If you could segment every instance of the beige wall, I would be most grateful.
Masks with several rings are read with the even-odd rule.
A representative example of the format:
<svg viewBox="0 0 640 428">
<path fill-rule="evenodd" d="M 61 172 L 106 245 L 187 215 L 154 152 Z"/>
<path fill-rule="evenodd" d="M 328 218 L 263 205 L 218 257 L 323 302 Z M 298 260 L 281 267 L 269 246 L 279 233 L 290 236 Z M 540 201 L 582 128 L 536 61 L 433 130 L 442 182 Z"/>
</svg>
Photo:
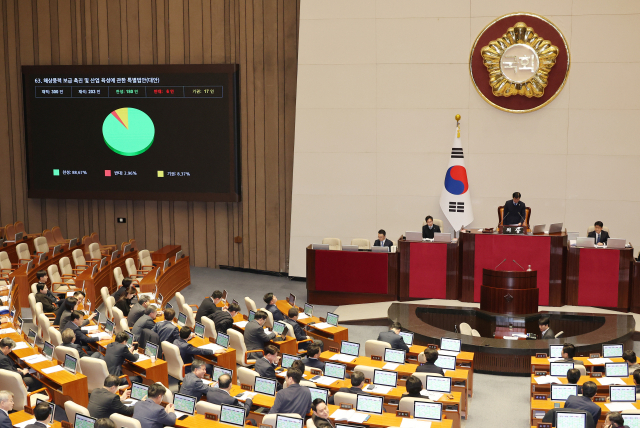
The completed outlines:
<svg viewBox="0 0 640 428">
<path fill-rule="evenodd" d="M 564 222 L 569 230 L 583 233 L 596 220 L 602 220 L 615 237 L 623 237 L 640 246 L 638 219 L 640 211 L 640 140 L 637 130 L 640 123 L 640 87 L 635 82 L 640 73 L 640 34 L 640 3 L 636 0 L 542 0 L 521 6 L 509 0 L 303 0 L 301 8 L 298 88 L 293 183 L 290 275 L 305 276 L 304 247 L 325 237 L 339 237 L 345 243 L 356 237 L 375 239 L 378 228 L 385 228 L 392 241 L 407 230 L 419 230 L 426 214 L 445 219 L 438 204 L 453 138 L 454 114 L 462 114 L 462 138 L 475 217 L 474 227 L 494 227 L 497 223 L 496 207 L 508 199 L 513 191 L 521 191 L 523 201 L 532 208 L 532 224 Z M 538 13 L 550 19 L 563 31 L 570 44 L 572 62 L 568 84 L 556 100 L 542 110 L 522 115 L 500 112 L 481 99 L 470 82 L 468 67 L 469 49 L 480 31 L 497 16 L 520 11 Z"/>
</svg>

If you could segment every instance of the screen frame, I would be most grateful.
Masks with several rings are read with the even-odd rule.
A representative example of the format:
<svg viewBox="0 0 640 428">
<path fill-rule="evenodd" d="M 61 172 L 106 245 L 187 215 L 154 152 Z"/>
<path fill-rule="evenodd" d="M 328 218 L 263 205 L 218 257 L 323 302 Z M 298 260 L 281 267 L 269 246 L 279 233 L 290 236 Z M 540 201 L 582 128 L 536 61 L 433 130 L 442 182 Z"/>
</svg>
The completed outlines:
<svg viewBox="0 0 640 428">
<path fill-rule="evenodd" d="M 78 426 L 77 423 L 78 416 L 90 419 L 92 418 L 94 427 L 97 420 L 97 418 L 94 418 L 88 415 L 85 415 L 80 413 L 76 413 L 74 420 L 74 426 Z"/>
<path fill-rule="evenodd" d="M 267 378 L 259 376 L 255 376 L 255 381 L 256 382 L 260 379 L 261 379 L 268 382 L 269 383 L 273 384 L 273 394 L 270 394 L 256 391 L 255 383 L 254 384 L 253 392 L 255 392 L 259 394 L 275 397 L 277 391 L 277 387 L 278 381 L 275 379 Z"/>
<path fill-rule="evenodd" d="M 222 347 L 226 349 L 228 349 L 230 341 L 229 335 L 219 332 L 218 333 L 216 337 L 216 341 L 215 344 Z M 221 335 L 227 339 L 227 345 L 225 346 L 218 343 L 218 337 L 222 336 Z"/>
<path fill-rule="evenodd" d="M 582 411 L 578 412 L 561 411 L 557 411 L 555 414 L 555 418 L 554 423 L 555 421 L 554 428 L 555 426 L 556 428 L 559 415 L 564 414 L 570 413 L 571 414 L 580 414 L 584 415 L 584 420 L 585 424 L 584 425 L 586 428 L 587 424 L 587 412 Z"/>
<path fill-rule="evenodd" d="M 351 356 L 355 357 L 354 358 L 359 356 L 360 343 L 359 345 L 359 343 L 343 340 L 341 341 L 340 354 L 342 354 Z M 357 347 L 357 353 L 356 355 L 344 353 L 342 351 L 343 347 L 345 343 L 349 344 L 350 345 L 356 345 Z"/>
<path fill-rule="evenodd" d="M 376 395 L 360 394 L 356 394 L 356 403 L 355 410 L 359 412 L 370 414 L 373 414 L 382 415 L 384 411 L 384 396 Z M 379 399 L 381 403 L 380 408 L 380 412 L 366 412 L 362 410 L 359 410 L 358 405 L 360 402 L 360 398 L 366 399 L 370 399 L 372 398 Z"/>
<path fill-rule="evenodd" d="M 324 375 L 333 379 L 336 379 L 345 380 L 346 374 L 346 370 L 347 366 L 345 364 L 341 364 L 333 362 L 326 362 L 325 365 L 325 373 Z M 339 378 L 332 376 L 326 374 L 326 365 L 328 364 L 340 366 L 343 368 L 343 373 L 342 378 Z"/>
<path fill-rule="evenodd" d="M 198 398 L 190 395 L 178 393 L 174 393 L 173 396 L 173 401 L 172 401 L 175 407 L 175 401 L 177 397 L 177 396 L 186 397 L 192 399 L 193 399 L 194 402 L 192 412 L 185 412 L 181 410 L 175 410 L 183 413 L 188 414 L 192 417 L 195 413 L 195 408 L 198 402 Z"/>
<path fill-rule="evenodd" d="M 132 384 L 131 389 L 132 393 L 133 391 L 134 385 L 139 385 L 137 386 L 145 387 L 147 392 L 147 397 L 148 395 L 148 390 L 150 386 L 145 384 L 133 381 L 130 383 Z M 140 400 L 131 396 L 130 398 L 133 400 L 140 401 L 142 400 Z"/>
<path fill-rule="evenodd" d="M 386 363 L 398 364 L 402 365 L 406 363 L 406 351 L 400 349 L 386 348 L 385 348 L 383 357 L 383 361 Z M 399 362 L 389 360 L 385 357 L 387 357 L 387 352 L 395 353 L 396 352 L 403 352 L 404 355 L 402 363 L 397 363 Z"/>
<path fill-rule="evenodd" d="M 69 354 L 65 354 L 65 359 L 63 363 L 63 368 L 73 374 L 77 374 L 77 369 L 78 359 L 77 359 L 73 356 Z M 75 363 L 75 367 L 74 369 L 68 368 L 66 362 L 69 360 L 73 360 Z"/>
<path fill-rule="evenodd" d="M 554 387 L 562 386 L 560 387 L 565 387 L 569 386 L 571 387 L 575 387 L 576 394 L 572 394 L 577 396 L 579 392 L 578 385 L 572 384 L 563 384 L 559 385 L 557 384 L 554 384 L 550 385 L 550 400 L 553 401 L 565 402 L 566 400 L 567 399 L 561 400 L 563 399 L 554 399 L 553 396 L 554 398 L 553 390 L 557 388 Z"/>
<path fill-rule="evenodd" d="M 230 408 L 237 409 L 242 411 L 243 416 L 245 415 L 245 411 L 243 407 L 233 405 L 225 404 L 221 404 L 220 407 L 220 414 L 218 420 L 219 418 L 220 423 L 226 424 L 234 426 L 243 427 L 245 426 L 245 417 L 243 417 L 242 425 L 238 424 L 234 424 L 230 422 L 224 421 L 222 421 L 222 413 L 224 410 L 224 408 Z"/>
<path fill-rule="evenodd" d="M 605 376 L 610 377 L 617 377 L 621 378 L 628 377 L 629 375 L 629 365 L 626 361 L 624 362 L 619 362 L 605 363 Z M 623 364 L 625 365 L 627 369 L 626 371 L 626 375 L 622 376 L 610 376 L 607 374 L 608 370 L 606 369 L 610 366 L 615 365 L 621 365 L 619 364 Z"/>
<path fill-rule="evenodd" d="M 443 407 L 443 403 L 439 402 L 428 402 L 416 400 L 415 402 L 414 400 L 414 411 L 413 415 L 415 419 L 422 420 L 438 421 L 442 421 L 443 413 L 444 409 Z M 434 405 L 439 405 L 440 407 L 440 418 L 438 419 L 433 419 L 420 417 L 416 417 L 416 407 L 423 404 Z"/>
<path fill-rule="evenodd" d="M 379 369 L 375 368 L 377 369 L 374 369 L 374 375 L 372 380 L 371 378 L 371 383 L 375 385 L 385 386 L 387 387 L 392 385 L 381 384 L 383 383 L 376 383 L 375 381 L 377 372 L 395 374 L 395 383 L 392 387 L 392 388 L 396 388 L 398 383 L 398 372 L 396 371 L 385 370 Z"/>
<path fill-rule="evenodd" d="M 451 377 L 441 376 L 437 376 L 427 375 L 425 379 L 425 390 L 430 391 L 444 393 L 451 393 L 452 389 L 452 379 Z M 448 391 L 430 390 L 428 388 L 429 383 L 429 379 L 435 379 L 439 380 L 448 379 L 449 388 Z"/>
<path fill-rule="evenodd" d="M 552 376 L 558 377 L 562 377 L 566 378 L 567 377 L 567 373 L 569 369 L 575 368 L 575 363 L 563 362 L 551 362 L 549 365 L 549 375 Z M 560 365 L 558 364 L 566 365 L 570 364 L 572 366 L 564 372 L 564 375 L 552 374 L 552 369 L 553 365 Z"/>
<path fill-rule="evenodd" d="M 637 401 L 636 397 L 636 393 L 635 391 L 636 385 L 610 385 L 609 396 L 609 401 L 612 402 L 630 402 L 634 403 Z M 612 390 L 616 388 L 629 388 L 629 389 L 633 388 L 634 393 L 633 395 L 634 399 L 632 400 L 617 400 L 615 401 L 611 399 L 612 395 Z"/>
<path fill-rule="evenodd" d="M 296 420 L 300 421 L 300 425 L 301 424 L 299 428 L 304 428 L 305 424 L 304 423 L 304 418 L 300 418 L 292 416 L 287 416 L 283 414 L 280 414 L 276 415 L 276 421 L 275 428 L 279 427 L 278 426 L 278 422 L 280 418 L 296 419 Z"/>
<path fill-rule="evenodd" d="M 623 344 L 619 343 L 621 344 L 603 344 L 602 347 L 602 357 L 605 358 L 621 358 L 624 352 L 624 348 Z M 618 356 L 610 357 L 606 357 L 604 351 L 606 346 L 615 346 L 620 348 L 621 350 L 620 355 Z"/>
</svg>

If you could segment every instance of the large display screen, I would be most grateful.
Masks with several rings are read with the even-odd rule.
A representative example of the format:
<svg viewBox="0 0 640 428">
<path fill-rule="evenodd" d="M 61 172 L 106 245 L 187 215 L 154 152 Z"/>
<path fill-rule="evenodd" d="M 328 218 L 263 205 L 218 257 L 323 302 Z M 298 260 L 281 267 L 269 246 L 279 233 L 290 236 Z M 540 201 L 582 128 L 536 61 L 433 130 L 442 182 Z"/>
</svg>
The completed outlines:
<svg viewBox="0 0 640 428">
<path fill-rule="evenodd" d="M 25 112 L 25 126 L 27 149 L 28 196 L 38 198 L 145 199 L 156 200 L 240 201 L 239 173 L 238 76 L 238 65 L 143 65 L 139 66 L 26 66 L 22 68 Z"/>
</svg>

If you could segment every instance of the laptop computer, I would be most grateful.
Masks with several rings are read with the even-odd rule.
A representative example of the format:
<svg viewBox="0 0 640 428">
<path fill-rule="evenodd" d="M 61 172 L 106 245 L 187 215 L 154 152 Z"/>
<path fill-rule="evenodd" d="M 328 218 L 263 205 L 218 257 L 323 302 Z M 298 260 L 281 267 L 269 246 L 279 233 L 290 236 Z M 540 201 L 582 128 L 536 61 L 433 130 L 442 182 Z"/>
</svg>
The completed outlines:
<svg viewBox="0 0 640 428">
<path fill-rule="evenodd" d="M 626 239 L 620 238 L 608 238 L 606 246 L 610 249 L 621 249 L 625 248 L 626 244 Z"/>
<path fill-rule="evenodd" d="M 532 229 L 532 233 L 535 234 L 544 233 L 544 230 L 546 226 L 546 224 L 540 224 L 538 225 L 534 225 Z"/>
<path fill-rule="evenodd" d="M 20 232 L 16 233 L 15 237 L 15 241 L 19 241 L 23 239 L 24 233 L 25 232 Z"/>
<path fill-rule="evenodd" d="M 312 304 L 306 303 L 304 305 L 304 312 L 307 316 L 312 317 L 313 315 L 313 311 L 314 307 Z"/>
<path fill-rule="evenodd" d="M 574 395 L 578 396 L 578 385 L 567 385 L 551 384 L 551 401 L 566 401 L 569 396 Z"/>
<path fill-rule="evenodd" d="M 344 354 L 357 357 L 359 356 L 359 350 L 360 344 L 358 343 L 346 341 L 343 340 L 341 343 L 340 354 Z"/>
<path fill-rule="evenodd" d="M 629 427 L 630 428 L 640 428 L 640 414 L 637 414 L 625 413 L 623 417 L 625 425 Z"/>
<path fill-rule="evenodd" d="M 107 257 L 103 257 L 101 260 L 100 264 L 99 269 L 103 269 L 107 264 L 108 262 Z"/>
<path fill-rule="evenodd" d="M 126 333 L 128 337 L 127 342 L 127 347 L 131 347 L 132 346 L 134 341 L 134 337 L 133 333 L 126 331 L 123 332 Z"/>
<path fill-rule="evenodd" d="M 448 377 L 436 376 L 432 376 L 426 375 L 426 385 L 425 389 L 429 391 L 439 392 L 444 393 L 450 393 L 452 388 L 452 378 Z"/>
<path fill-rule="evenodd" d="M 451 233 L 434 233 L 434 242 L 447 242 L 445 243 L 451 242 Z"/>
<path fill-rule="evenodd" d="M 550 345 L 549 348 L 549 358 L 562 358 L 562 354 L 563 346 L 565 345 Z"/>
<path fill-rule="evenodd" d="M 435 365 L 443 369 L 443 370 L 447 370 L 454 371 L 456 368 L 456 358 L 455 356 L 443 355 L 439 355 L 437 361 L 436 359 Z"/>
<path fill-rule="evenodd" d="M 441 421 L 442 419 L 443 403 L 438 402 L 434 402 L 414 401 L 414 418 L 418 419 L 436 421 Z"/>
<path fill-rule="evenodd" d="M 193 330 L 195 335 L 200 338 L 204 338 L 205 328 L 203 324 L 196 322 L 194 326 L 194 330 Z"/>
<path fill-rule="evenodd" d="M 574 363 L 560 362 L 550 362 L 550 376 L 561 377 L 567 377 L 567 371 L 574 368 Z"/>
<path fill-rule="evenodd" d="M 385 348 L 384 353 L 384 362 L 400 364 L 404 364 L 406 356 L 406 351 L 389 348 Z"/>
<path fill-rule="evenodd" d="M 43 347 L 43 354 L 50 362 L 53 358 L 53 355 L 55 347 L 49 342 L 45 340 Z"/>
<path fill-rule="evenodd" d="M 274 332 L 279 335 L 283 335 L 284 331 L 287 329 L 286 324 L 280 321 L 277 321 L 273 323 L 273 332 Z"/>
<path fill-rule="evenodd" d="M 444 351 L 448 351 L 458 353 L 461 351 L 461 340 L 457 339 L 442 337 L 441 340 L 440 346 L 440 350 Z"/>
<path fill-rule="evenodd" d="M 324 374 L 325 376 L 341 380 L 344 380 L 346 375 L 346 365 L 342 364 L 327 362 L 325 364 L 325 369 Z"/>
<path fill-rule="evenodd" d="M 233 377 L 233 370 L 232 370 L 217 366 L 214 366 L 212 374 L 212 381 L 214 382 L 218 382 L 218 378 L 224 374 L 230 375 L 228 376 Z"/>
<path fill-rule="evenodd" d="M 328 403 L 329 391 L 329 390 L 321 388 L 313 387 L 308 387 L 309 390 L 311 394 L 311 398 L 312 402 L 316 399 L 318 398 L 322 399 L 325 403 Z"/>
<path fill-rule="evenodd" d="M 223 404 L 221 405 L 219 421 L 222 423 L 228 424 L 240 427 L 244 427 L 245 423 L 245 411 L 243 407 Z"/>
<path fill-rule="evenodd" d="M 628 363 L 624 362 L 625 363 L 605 363 L 605 375 L 608 377 L 628 377 L 629 375 L 628 367 Z"/>
<path fill-rule="evenodd" d="M 76 413 L 74 423 L 74 428 L 93 428 L 97 420 L 97 419 L 89 416 L 78 413 Z"/>
<path fill-rule="evenodd" d="M 184 250 L 181 250 L 177 252 L 175 258 L 174 263 L 177 263 L 179 259 L 183 258 L 185 257 L 183 251 Z"/>
<path fill-rule="evenodd" d="M 372 382 L 375 385 L 390 386 L 388 387 L 396 388 L 397 384 L 398 372 L 374 369 L 374 374 Z"/>
<path fill-rule="evenodd" d="M 53 255 L 55 255 L 62 252 L 62 248 L 61 245 L 55 245 L 53 251 Z"/>
<path fill-rule="evenodd" d="M 108 318 L 105 322 L 105 327 L 104 325 L 105 332 L 109 334 L 111 336 L 113 336 L 114 328 L 115 324 L 110 320 Z"/>
<path fill-rule="evenodd" d="M 356 409 L 357 412 L 371 413 L 381 415 L 383 412 L 383 406 L 384 396 L 375 396 L 371 395 L 357 394 Z"/>
<path fill-rule="evenodd" d="M 36 337 L 37 336 L 36 331 L 32 330 L 34 329 L 29 329 L 29 331 L 27 337 L 27 342 L 31 347 L 35 347 Z"/>
<path fill-rule="evenodd" d="M 177 322 L 178 326 L 183 327 L 186 325 L 187 317 L 187 315 L 181 312 L 180 311 L 178 317 Z"/>
<path fill-rule="evenodd" d="M 584 237 L 578 237 L 576 240 L 576 246 L 579 247 L 589 248 L 595 246 L 595 242 L 594 238 Z"/>
<path fill-rule="evenodd" d="M 329 250 L 329 244 L 312 244 L 312 249 L 315 250 Z"/>
<path fill-rule="evenodd" d="M 617 386 L 611 385 L 609 397 L 611 402 L 636 402 L 636 385 L 624 386 Z"/>
<path fill-rule="evenodd" d="M 406 241 L 422 241 L 422 232 L 408 231 L 406 232 L 405 233 L 405 237 Z"/>
<path fill-rule="evenodd" d="M 255 378 L 254 391 L 255 392 L 271 396 L 275 396 L 276 393 L 277 381 L 276 379 L 271 379 L 258 376 Z"/>
<path fill-rule="evenodd" d="M 193 396 L 177 393 L 174 396 L 173 402 L 175 410 L 176 415 L 179 420 L 184 420 L 189 416 L 193 416 L 195 412 L 195 407 L 197 402 L 197 398 Z"/>
<path fill-rule="evenodd" d="M 359 246 L 357 245 L 342 245 L 342 250 L 344 251 L 348 251 L 357 252 L 359 248 Z"/>
<path fill-rule="evenodd" d="M 255 311 L 251 310 L 249 310 L 248 318 L 248 322 L 252 322 L 255 318 Z"/>
<path fill-rule="evenodd" d="M 554 427 L 557 428 L 587 428 L 587 412 L 576 412 L 558 411 L 555 415 L 555 419 L 556 419 Z"/>
<path fill-rule="evenodd" d="M 621 358 L 623 354 L 623 344 L 603 344 L 602 347 L 602 357 L 605 358 Z"/>
<path fill-rule="evenodd" d="M 281 367 L 285 369 L 290 368 L 294 361 L 302 359 L 298 356 L 290 355 L 291 354 L 282 353 Z"/>
<path fill-rule="evenodd" d="M 372 248 L 371 246 L 371 251 L 377 253 L 387 253 L 391 251 L 391 248 L 386 246 L 383 247 L 379 246 L 373 246 Z"/>
<path fill-rule="evenodd" d="M 327 312 L 326 321 L 327 323 L 332 325 L 334 326 L 338 326 L 338 321 L 339 317 L 338 315 L 333 313 Z"/>
<path fill-rule="evenodd" d="M 276 417 L 276 424 L 275 428 L 303 428 L 304 422 L 302 418 L 295 417 L 278 414 Z"/>
<path fill-rule="evenodd" d="M 78 238 L 71 238 L 69 244 L 69 248 L 72 248 L 76 246 L 78 241 Z"/>
<path fill-rule="evenodd" d="M 170 267 L 171 263 L 170 264 L 170 259 L 165 259 L 164 263 L 163 264 L 163 269 L 161 270 L 165 271 Z"/>
<path fill-rule="evenodd" d="M 216 344 L 226 349 L 228 348 L 229 344 L 229 335 L 219 332 L 218 333 L 216 339 Z"/>
<path fill-rule="evenodd" d="M 77 366 L 77 359 L 74 357 L 68 354 L 66 354 L 63 366 L 64 369 L 75 375 L 76 374 Z"/>
<path fill-rule="evenodd" d="M 414 337 L 414 333 L 406 332 L 400 332 L 399 334 L 402 338 L 406 345 L 410 347 L 412 346 Z"/>
<path fill-rule="evenodd" d="M 149 385 L 145 385 L 141 383 L 135 382 L 131 382 L 132 386 L 131 387 L 131 394 L 129 399 L 124 402 L 127 405 L 133 405 L 139 401 L 144 400 L 148 395 Z"/>
<path fill-rule="evenodd" d="M 158 354 L 159 347 L 158 345 L 151 342 L 147 342 L 145 348 L 144 354 L 152 358 L 157 358 Z"/>
<path fill-rule="evenodd" d="M 113 252 L 111 256 L 111 260 L 112 264 L 118 257 L 119 259 L 120 251 L 120 250 L 117 250 Z"/>
<path fill-rule="evenodd" d="M 289 298 L 289 304 L 293 307 L 295 308 L 296 306 L 295 307 L 296 300 L 296 296 L 294 294 L 290 293 Z"/>
<path fill-rule="evenodd" d="M 550 235 L 552 233 L 558 233 L 562 232 L 563 224 L 564 223 L 552 223 L 554 224 L 550 224 L 549 231 Z"/>
</svg>

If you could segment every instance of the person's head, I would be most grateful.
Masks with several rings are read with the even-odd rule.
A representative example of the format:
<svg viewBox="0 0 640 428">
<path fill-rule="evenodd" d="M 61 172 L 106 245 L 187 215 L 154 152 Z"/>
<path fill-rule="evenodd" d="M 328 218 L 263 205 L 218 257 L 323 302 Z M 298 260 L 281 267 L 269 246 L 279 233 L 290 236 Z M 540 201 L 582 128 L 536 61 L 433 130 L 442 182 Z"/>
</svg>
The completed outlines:
<svg viewBox="0 0 640 428">
<path fill-rule="evenodd" d="M 266 293 L 263 298 L 264 301 L 267 305 L 271 304 L 275 304 L 277 300 L 276 295 L 275 297 L 274 293 Z"/>
<path fill-rule="evenodd" d="M 149 387 L 148 392 L 148 398 L 150 399 L 157 404 L 160 404 L 166 392 L 166 388 L 162 385 L 157 383 L 154 383 Z"/>
<path fill-rule="evenodd" d="M 216 304 L 220 301 L 223 295 L 222 291 L 218 290 L 215 290 L 212 294 L 211 296 Z"/>
<path fill-rule="evenodd" d="M 61 339 L 62 337 L 63 344 L 70 344 L 75 342 L 75 335 L 74 331 L 69 328 L 66 329 L 61 332 Z"/>
<path fill-rule="evenodd" d="M 597 233 L 601 233 L 603 226 L 603 222 L 601 221 L 596 221 L 594 224 L 594 228 L 596 232 Z"/>
<path fill-rule="evenodd" d="M 433 217 L 429 215 L 427 216 L 426 216 L 425 220 L 428 226 L 431 227 L 433 224 Z"/>
<path fill-rule="evenodd" d="M 357 387 L 362 388 L 364 387 L 364 382 L 365 376 L 363 372 L 359 371 L 354 371 L 351 376 L 351 383 L 353 387 Z"/>
<path fill-rule="evenodd" d="M 79 301 L 77 298 L 73 297 L 69 297 L 65 299 L 64 304 L 64 310 L 71 312 L 75 310 L 77 305 L 78 305 Z"/>
<path fill-rule="evenodd" d="M 298 309 L 291 307 L 288 312 L 288 317 L 293 320 L 296 321 L 299 314 L 299 313 Z"/>
<path fill-rule="evenodd" d="M 14 395 L 11 391 L 5 390 L 1 390 L 0 393 L 0 408 L 6 411 L 9 411 L 13 409 L 14 405 L 14 398 L 13 400 Z"/>
<path fill-rule="evenodd" d="M 386 231 L 384 229 L 380 229 L 378 232 L 378 238 L 381 242 L 382 241 L 386 239 Z"/>
<path fill-rule="evenodd" d="M 47 285 L 44 283 L 40 283 L 39 281 L 36 286 L 37 292 L 40 293 L 46 294 L 48 290 Z"/>
<path fill-rule="evenodd" d="M 129 286 L 124 293 L 120 294 L 118 301 L 121 301 L 129 299 L 129 300 L 133 298 L 137 293 L 136 289 L 132 286 Z"/>
<path fill-rule="evenodd" d="M 129 337 L 124 331 L 117 333 L 115 337 L 115 342 L 118 343 L 126 343 Z"/>
<path fill-rule="evenodd" d="M 563 358 L 568 359 L 573 359 L 575 355 L 575 347 L 573 344 L 569 343 L 565 343 L 563 346 L 562 352 Z"/>
<path fill-rule="evenodd" d="M 389 330 L 395 332 L 393 333 L 399 334 L 402 330 L 402 325 L 398 322 L 393 322 L 389 328 Z"/>
<path fill-rule="evenodd" d="M 224 374 L 218 377 L 218 385 L 219 389 L 223 389 L 228 391 L 231 388 L 232 380 L 231 376 L 227 375 L 228 374 Z"/>
<path fill-rule="evenodd" d="M 409 394 L 420 394 L 420 392 L 423 388 L 423 386 L 421 380 L 417 377 L 413 375 L 409 377 L 408 377 L 406 381 L 406 389 Z"/>
<path fill-rule="evenodd" d="M 597 390 L 597 386 L 595 382 L 591 381 L 588 381 L 583 384 L 582 392 L 583 390 L 583 396 L 584 396 L 591 399 L 596 394 Z"/>
<path fill-rule="evenodd" d="M 120 380 L 118 376 L 112 375 L 108 375 L 105 379 L 103 384 L 105 389 L 106 389 L 115 394 L 119 386 L 120 382 Z"/>
<path fill-rule="evenodd" d="M 50 419 L 51 411 L 48 402 L 42 401 L 41 402 L 37 404 L 33 410 L 33 414 L 36 420 L 40 422 L 48 421 L 49 417 Z"/>
<path fill-rule="evenodd" d="M 298 370 L 302 373 L 304 373 L 306 369 L 306 366 L 301 359 L 300 360 L 296 360 L 292 363 L 291 368 L 294 368 Z"/>
<path fill-rule="evenodd" d="M 567 379 L 568 383 L 573 384 L 577 384 L 581 376 L 580 371 L 579 369 L 574 368 L 567 370 Z"/>
<path fill-rule="evenodd" d="M 231 303 L 228 307 L 228 313 L 233 317 L 238 313 L 241 311 L 239 304 L 235 303 Z"/>
<path fill-rule="evenodd" d="M 612 428 L 623 427 L 624 425 L 624 420 L 622 414 L 619 412 L 610 412 L 608 413 L 607 413 L 604 425 L 605 428 L 611 427 Z"/>
<path fill-rule="evenodd" d="M 514 192 L 512 195 L 513 201 L 514 203 L 518 203 L 521 197 L 521 193 L 519 192 Z"/>
<path fill-rule="evenodd" d="M 70 319 L 72 322 L 78 326 L 80 326 L 82 323 L 84 314 L 81 312 L 77 310 L 73 310 L 75 311 L 71 312 Z"/>
<path fill-rule="evenodd" d="M 637 359 L 635 352 L 632 350 L 628 350 L 624 351 L 622 356 L 623 360 L 627 362 L 631 365 L 636 363 Z"/>
<path fill-rule="evenodd" d="M 41 270 L 36 273 L 36 276 L 38 280 L 38 282 L 46 282 L 48 279 L 48 275 L 46 271 L 42 270 Z"/>
<path fill-rule="evenodd" d="M 307 349 L 307 357 L 310 358 L 318 358 L 320 353 L 320 347 L 316 344 L 311 344 Z"/>
<path fill-rule="evenodd" d="M 77 291 L 76 290 L 72 296 L 73 297 L 79 300 L 81 300 L 85 298 L 86 297 L 86 293 L 84 291 L 80 290 Z"/>
<path fill-rule="evenodd" d="M 317 398 L 313 400 L 312 405 L 312 410 L 313 414 L 321 418 L 326 419 L 328 418 L 329 414 L 328 407 L 326 403 L 323 399 L 319 398 Z"/>
<path fill-rule="evenodd" d="M 191 372 L 197 377 L 201 379 L 203 378 L 206 373 L 206 363 L 202 360 L 198 359 L 194 359 L 191 366 Z"/>
<path fill-rule="evenodd" d="M 164 317 L 165 321 L 172 321 L 175 317 L 175 310 L 171 308 L 166 308 L 164 311 Z"/>
<path fill-rule="evenodd" d="M 438 358 L 438 351 L 435 349 L 430 348 L 426 348 L 423 352 L 425 357 L 426 362 L 431 363 L 435 363 Z"/>
<path fill-rule="evenodd" d="M 138 304 L 139 304 L 145 308 L 147 308 L 151 302 L 150 297 L 147 295 L 143 295 L 138 297 Z"/>
<path fill-rule="evenodd" d="M 101 419 L 97 419 L 94 425 L 94 428 L 116 428 L 115 424 L 111 419 L 107 418 L 99 418 Z"/>
<path fill-rule="evenodd" d="M 285 382 L 286 382 L 288 386 L 290 386 L 295 383 L 295 384 L 299 384 L 302 379 L 302 372 L 301 372 L 297 369 L 293 368 L 289 368 L 287 371 L 286 378 Z"/>
<path fill-rule="evenodd" d="M 266 312 L 261 310 L 260 310 L 256 312 L 254 318 L 256 322 L 262 326 L 265 323 L 268 316 Z"/>
<path fill-rule="evenodd" d="M 634 381 L 636 385 L 640 385 L 640 369 L 636 369 L 633 373 L 633 375 Z"/>
<path fill-rule="evenodd" d="M 267 345 L 264 349 L 264 357 L 273 364 L 275 364 L 278 360 L 278 349 L 273 345 Z"/>
<path fill-rule="evenodd" d="M 157 315 L 157 307 L 154 305 L 149 305 L 149 306 L 145 308 L 144 314 L 147 315 L 153 319 L 155 319 Z"/>
<path fill-rule="evenodd" d="M 546 331 L 549 327 L 549 318 L 547 317 L 542 317 L 538 322 L 540 331 L 542 332 Z"/>
<path fill-rule="evenodd" d="M 15 341 L 8 337 L 6 337 L 0 340 L 0 350 L 4 355 L 8 355 L 11 351 L 16 345 Z"/>
<path fill-rule="evenodd" d="M 131 285 L 132 285 L 133 281 L 132 279 L 127 277 L 128 278 L 124 278 L 122 282 L 122 287 L 126 287 L 127 290 Z"/>
<path fill-rule="evenodd" d="M 192 332 L 190 328 L 186 326 L 184 326 L 180 329 L 179 334 L 181 339 L 187 340 L 190 336 Z"/>
</svg>

